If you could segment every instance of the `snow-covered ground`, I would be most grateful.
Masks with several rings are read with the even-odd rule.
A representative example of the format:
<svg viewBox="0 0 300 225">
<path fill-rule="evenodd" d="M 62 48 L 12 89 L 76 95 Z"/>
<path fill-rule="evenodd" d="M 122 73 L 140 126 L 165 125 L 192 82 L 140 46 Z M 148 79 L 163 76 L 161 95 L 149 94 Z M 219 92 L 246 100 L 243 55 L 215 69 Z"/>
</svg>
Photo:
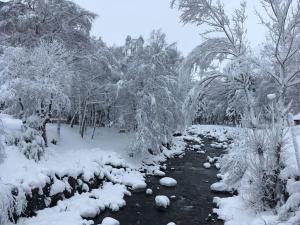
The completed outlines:
<svg viewBox="0 0 300 225">
<path fill-rule="evenodd" d="M 44 157 L 38 163 L 32 160 L 28 160 L 19 150 L 15 145 L 5 146 L 5 151 L 6 157 L 4 161 L 0 166 L 0 176 L 3 183 L 12 185 L 30 195 L 33 189 L 38 188 L 40 193 L 43 194 L 43 187 L 52 182 L 49 196 L 53 196 L 71 188 L 68 182 L 64 177 L 73 177 L 75 180 L 82 176 L 82 180 L 76 180 L 84 185 L 83 189 L 85 193 L 75 195 L 69 199 L 61 201 L 54 207 L 45 209 L 38 211 L 36 217 L 28 218 L 21 218 L 18 223 L 23 225 L 77 225 L 89 224 L 92 222 L 82 218 L 92 218 L 107 208 L 113 210 L 117 210 L 126 205 L 124 198 L 125 195 L 130 195 L 133 189 L 146 189 L 145 174 L 139 171 L 145 170 L 156 175 L 164 176 L 164 174 L 160 169 L 159 163 L 164 161 L 169 157 L 183 152 L 185 144 L 180 137 L 174 138 L 175 144 L 171 150 L 164 148 L 162 154 L 157 156 L 140 157 L 136 156 L 133 158 L 129 156 L 129 150 L 133 136 L 131 133 L 119 133 L 117 129 L 103 128 L 97 130 L 93 141 L 88 131 L 83 140 L 80 136 L 76 127 L 72 129 L 67 125 L 63 125 L 62 128 L 60 141 L 57 145 L 49 144 Z M 0 114 L 6 135 L 9 138 L 17 136 L 20 131 L 21 121 L 13 118 L 7 115 Z M 106 179 L 99 189 L 90 190 L 87 184 L 95 176 L 102 179 Z M 56 124 L 48 124 L 47 129 L 49 142 L 56 137 Z"/>
</svg>

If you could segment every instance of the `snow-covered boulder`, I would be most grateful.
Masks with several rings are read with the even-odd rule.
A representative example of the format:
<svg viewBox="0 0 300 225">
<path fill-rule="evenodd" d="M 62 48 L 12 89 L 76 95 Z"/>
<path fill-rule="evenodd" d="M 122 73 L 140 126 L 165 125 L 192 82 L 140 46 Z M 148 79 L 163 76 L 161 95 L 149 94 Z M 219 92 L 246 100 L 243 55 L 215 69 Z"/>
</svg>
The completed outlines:
<svg viewBox="0 0 300 225">
<path fill-rule="evenodd" d="M 165 177 L 161 179 L 160 179 L 159 183 L 164 186 L 169 187 L 173 187 L 177 185 L 177 181 L 174 179 L 169 177 Z"/>
<path fill-rule="evenodd" d="M 153 193 L 152 189 L 149 189 L 149 187 L 146 191 L 147 196 L 148 195 L 152 195 Z"/>
<path fill-rule="evenodd" d="M 155 197 L 155 203 L 158 208 L 161 208 L 165 209 L 170 205 L 170 201 L 168 197 L 163 195 L 159 195 Z"/>
<path fill-rule="evenodd" d="M 56 179 L 54 179 L 54 182 L 52 186 L 51 187 L 50 192 L 50 196 L 53 196 L 57 194 L 62 193 L 65 189 L 66 187 L 64 182 L 60 180 Z"/>
<path fill-rule="evenodd" d="M 165 172 L 164 172 L 160 170 L 155 170 L 154 173 L 155 177 L 156 176 L 162 177 L 165 176 Z"/>
<path fill-rule="evenodd" d="M 197 150 L 201 149 L 201 146 L 199 145 L 193 145 L 193 149 Z"/>
<path fill-rule="evenodd" d="M 207 169 L 211 168 L 211 164 L 208 162 L 207 162 L 203 164 L 203 167 Z"/>
<path fill-rule="evenodd" d="M 220 164 L 219 163 L 215 163 L 215 165 L 216 169 L 220 169 Z"/>
<path fill-rule="evenodd" d="M 101 225 L 120 225 L 119 221 L 116 220 L 110 217 L 105 217 L 102 222 Z"/>
<path fill-rule="evenodd" d="M 148 185 L 144 182 L 142 181 L 140 182 L 136 182 L 136 183 L 132 185 L 132 190 L 135 192 L 140 192 L 145 190 L 147 186 Z"/>
<path fill-rule="evenodd" d="M 177 225 L 173 222 L 171 222 L 166 225 Z"/>
<path fill-rule="evenodd" d="M 227 193 L 233 191 L 222 181 L 218 182 L 217 182 L 211 185 L 210 188 L 212 191 L 217 192 L 223 193 Z"/>
</svg>

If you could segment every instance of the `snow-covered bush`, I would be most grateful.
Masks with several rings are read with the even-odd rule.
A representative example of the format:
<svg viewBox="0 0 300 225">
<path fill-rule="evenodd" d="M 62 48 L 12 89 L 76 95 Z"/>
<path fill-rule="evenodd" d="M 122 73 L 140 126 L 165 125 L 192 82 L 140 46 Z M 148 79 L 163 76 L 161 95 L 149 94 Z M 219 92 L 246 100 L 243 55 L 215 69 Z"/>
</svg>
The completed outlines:
<svg viewBox="0 0 300 225">
<path fill-rule="evenodd" d="M 44 145 L 44 141 L 41 135 L 40 127 L 41 125 L 41 121 L 40 117 L 33 115 L 32 115 L 25 120 L 22 126 L 20 139 L 19 142 L 18 146 L 20 150 L 28 159 L 32 159 L 36 161 L 39 161 L 43 155 L 45 151 Z"/>
<path fill-rule="evenodd" d="M 285 138 L 285 131 L 279 127 L 275 129 L 248 129 L 244 131 L 231 147 L 228 152 L 220 159 L 221 171 L 223 175 L 223 181 L 229 188 L 227 189 L 236 189 L 242 198 L 254 207 L 259 210 L 274 208 L 280 200 L 283 191 L 282 182 L 279 175 L 282 164 L 280 156 L 286 145 Z"/>
<path fill-rule="evenodd" d="M 8 223 L 9 219 L 9 217 L 13 217 L 12 216 L 14 205 L 14 199 L 11 192 L 11 188 L 7 185 L 3 184 L 0 178 L 0 225 L 5 225 Z"/>
</svg>

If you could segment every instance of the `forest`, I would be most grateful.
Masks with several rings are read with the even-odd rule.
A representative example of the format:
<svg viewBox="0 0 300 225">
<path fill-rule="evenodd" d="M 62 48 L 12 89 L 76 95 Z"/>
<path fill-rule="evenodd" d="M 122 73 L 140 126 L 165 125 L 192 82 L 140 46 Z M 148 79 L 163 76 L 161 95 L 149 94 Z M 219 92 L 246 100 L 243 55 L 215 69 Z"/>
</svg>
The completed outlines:
<svg viewBox="0 0 300 225">
<path fill-rule="evenodd" d="M 248 0 L 239 2 L 239 6 L 230 12 L 226 9 L 228 2 L 223 0 L 169 0 L 169 8 L 178 12 L 181 25 L 194 25 L 203 31 L 199 37 L 199 44 L 189 54 L 182 54 L 176 42 L 170 42 L 163 29 L 154 29 L 146 36 L 126 35 L 122 45 L 109 45 L 100 37 L 92 36 L 92 30 L 98 15 L 69 0 L 11 0 L 0 3 L 0 225 L 88 225 L 92 224 L 113 225 L 187 225 L 211 224 L 240 225 L 300 225 L 300 47 L 300 0 L 257 0 L 255 15 L 265 32 L 264 40 L 257 50 L 248 40 Z"/>
</svg>

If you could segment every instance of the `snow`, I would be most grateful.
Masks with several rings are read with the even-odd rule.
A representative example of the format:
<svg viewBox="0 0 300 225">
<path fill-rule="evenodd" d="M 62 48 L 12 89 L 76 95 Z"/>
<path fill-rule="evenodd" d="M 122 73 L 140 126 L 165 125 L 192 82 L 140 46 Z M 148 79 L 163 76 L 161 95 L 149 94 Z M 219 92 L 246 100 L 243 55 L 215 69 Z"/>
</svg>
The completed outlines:
<svg viewBox="0 0 300 225">
<path fill-rule="evenodd" d="M 155 176 L 160 176 L 161 177 L 165 176 L 165 172 L 159 170 L 155 170 L 154 173 Z"/>
<path fill-rule="evenodd" d="M 218 214 L 218 218 L 223 220 L 225 221 L 225 225 L 247 225 L 251 224 L 250 221 L 252 221 L 254 217 L 255 218 L 256 214 L 254 210 L 251 210 L 251 207 L 248 207 L 245 203 L 241 198 L 242 197 L 235 196 L 234 197 L 226 198 L 220 198 L 214 197 L 214 202 L 219 208 L 212 211 L 217 214 Z"/>
<path fill-rule="evenodd" d="M 173 222 L 171 222 L 166 225 L 177 225 Z"/>
<path fill-rule="evenodd" d="M 165 177 L 161 179 L 160 179 L 159 183 L 164 186 L 169 187 L 173 187 L 177 185 L 177 181 L 174 179 L 169 177 Z"/>
<path fill-rule="evenodd" d="M 106 182 L 101 189 L 96 189 L 89 193 L 76 194 L 72 197 L 63 201 L 58 202 L 58 205 L 52 208 L 47 208 L 43 210 L 38 211 L 36 217 L 28 218 L 21 218 L 18 224 L 23 225 L 82 225 L 84 220 L 82 217 L 87 218 L 93 218 L 98 215 L 107 208 L 117 212 L 123 206 L 127 205 L 124 199 L 124 195 L 130 194 L 129 193 L 126 188 L 126 186 L 118 184 L 114 184 L 110 182 Z"/>
<path fill-rule="evenodd" d="M 125 153 L 131 141 L 131 134 L 119 134 L 118 130 L 106 128 L 98 130 L 95 140 L 90 140 L 90 136 L 84 139 L 76 138 L 78 134 L 76 129 L 72 129 L 67 126 L 62 126 L 62 133 L 61 142 L 57 145 L 51 145 L 47 149 L 45 157 L 40 162 L 36 163 L 32 160 L 28 160 L 24 155 L 20 153 L 17 147 L 13 146 L 6 146 L 5 151 L 7 157 L 3 164 L 0 165 L 0 177 L 5 182 L 16 186 L 20 186 L 27 192 L 34 188 L 43 188 L 47 183 L 51 183 L 49 177 L 59 177 L 70 176 L 76 178 L 81 174 L 86 182 L 93 178 L 95 174 L 101 177 L 105 176 L 117 183 L 123 183 L 128 186 L 135 188 L 145 187 L 144 176 L 145 175 L 134 169 L 141 166 L 142 160 L 131 161 Z M 10 117 L 6 115 L 0 114 L 6 133 L 11 135 L 15 135 L 20 131 L 21 121 Z M 55 179 L 54 186 L 51 190 L 53 195 L 63 189 L 64 184 Z M 51 124 L 48 127 L 49 140 L 56 136 L 56 127 Z M 117 166 L 121 166 L 127 169 L 123 171 L 112 168 L 110 165 Z"/>
<path fill-rule="evenodd" d="M 268 94 L 267 97 L 269 100 L 274 100 L 276 98 L 276 94 Z"/>
<path fill-rule="evenodd" d="M 210 189 L 213 191 L 218 192 L 230 192 L 233 190 L 227 186 L 224 182 L 220 181 L 221 182 L 217 182 L 211 185 Z"/>
<path fill-rule="evenodd" d="M 102 222 L 101 225 L 120 225 L 119 221 L 116 220 L 110 217 L 105 217 Z"/>
<path fill-rule="evenodd" d="M 204 168 L 209 169 L 211 166 L 212 165 L 208 162 L 204 163 L 203 166 Z"/>
<path fill-rule="evenodd" d="M 167 208 L 170 204 L 170 201 L 168 197 L 163 195 L 159 195 L 155 197 L 155 203 L 157 207 Z"/>
<path fill-rule="evenodd" d="M 164 172 L 160 170 L 160 165 L 169 158 L 184 153 L 185 143 L 181 137 L 174 137 L 174 144 L 170 150 L 166 148 L 162 148 L 162 154 L 153 156 L 131 158 L 128 154 L 128 150 L 133 139 L 133 134 L 129 133 L 118 133 L 119 129 L 107 128 L 101 128 L 97 129 L 93 141 L 91 138 L 91 130 L 87 130 L 87 135 L 83 138 L 79 138 L 77 127 L 71 128 L 67 125 L 62 124 L 60 141 L 57 145 L 49 144 L 44 157 L 39 162 L 35 162 L 26 158 L 19 150 L 16 146 L 5 146 L 4 150 L 7 157 L 2 165 L 0 165 L 0 177 L 4 183 L 17 187 L 22 191 L 30 195 L 32 189 L 38 188 L 40 194 L 43 194 L 43 187 L 50 183 L 50 197 L 59 194 L 66 190 L 71 194 L 72 188 L 68 182 L 68 177 L 74 178 L 84 193 L 76 193 L 70 198 L 58 202 L 56 206 L 37 211 L 37 216 L 30 218 L 20 218 L 17 225 L 74 225 L 91 224 L 94 222 L 88 219 L 98 215 L 106 209 L 117 211 L 126 205 L 124 197 L 131 194 L 128 190 L 137 190 L 146 189 L 145 173 L 139 171 L 146 171 L 157 176 L 165 176 Z M 17 137 L 20 131 L 21 121 L 0 113 L 7 136 L 8 137 Z M 98 189 L 90 189 L 87 183 L 96 177 L 103 181 L 102 186 Z M 56 124 L 47 124 L 47 131 L 49 141 L 56 137 Z M 159 203 L 166 207 L 170 204 L 171 201 L 158 197 Z M 170 178 L 166 184 L 170 185 L 178 182 Z M 51 198 L 46 198 L 45 202 L 48 206 L 51 202 Z M 153 190 L 147 189 L 147 194 L 152 194 Z"/>
<path fill-rule="evenodd" d="M 50 192 L 50 196 L 52 196 L 62 192 L 66 189 L 66 184 L 64 182 L 57 179 L 54 179 L 54 183 L 51 187 Z"/>
<path fill-rule="evenodd" d="M 152 189 L 147 189 L 146 192 L 147 195 L 152 195 L 153 193 Z"/>
<path fill-rule="evenodd" d="M 300 120 L 300 111 L 298 114 L 294 115 L 293 119 L 296 120 Z"/>
</svg>

